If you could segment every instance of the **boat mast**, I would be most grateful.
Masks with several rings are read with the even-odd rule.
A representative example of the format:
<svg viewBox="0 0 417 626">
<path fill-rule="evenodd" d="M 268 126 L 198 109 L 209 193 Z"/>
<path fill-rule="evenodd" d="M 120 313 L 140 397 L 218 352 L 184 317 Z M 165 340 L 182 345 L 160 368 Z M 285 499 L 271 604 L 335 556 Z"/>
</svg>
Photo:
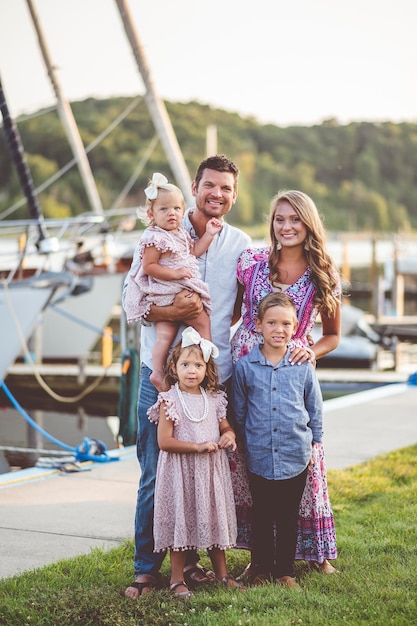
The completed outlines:
<svg viewBox="0 0 417 626">
<path fill-rule="evenodd" d="M 31 217 L 37 222 L 37 227 L 39 234 L 37 245 L 39 247 L 43 241 L 48 241 L 48 235 L 44 221 L 44 218 L 35 191 L 33 179 L 27 163 L 19 130 L 11 117 L 0 77 L 0 107 L 3 119 L 3 127 L 10 152 L 18 174 L 19 180 L 27 201 Z"/>
<path fill-rule="evenodd" d="M 189 206 L 194 206 L 194 199 L 191 192 L 191 179 L 163 100 L 157 95 L 143 48 L 133 22 L 128 5 L 128 0 L 115 0 L 120 13 L 127 36 L 129 41 L 139 70 L 145 85 L 146 91 L 145 99 L 154 124 L 163 146 L 171 167 L 173 173 L 178 185 L 182 190 L 188 207 Z"/>
<path fill-rule="evenodd" d="M 102 205 L 88 159 L 70 105 L 63 95 L 56 73 L 52 64 L 51 59 L 40 24 L 39 19 L 32 0 L 26 0 L 32 19 L 37 34 L 42 55 L 46 66 L 49 78 L 57 99 L 58 111 L 78 166 L 79 170 L 90 205 L 92 209 L 96 214 L 103 215 L 103 209 Z"/>
</svg>

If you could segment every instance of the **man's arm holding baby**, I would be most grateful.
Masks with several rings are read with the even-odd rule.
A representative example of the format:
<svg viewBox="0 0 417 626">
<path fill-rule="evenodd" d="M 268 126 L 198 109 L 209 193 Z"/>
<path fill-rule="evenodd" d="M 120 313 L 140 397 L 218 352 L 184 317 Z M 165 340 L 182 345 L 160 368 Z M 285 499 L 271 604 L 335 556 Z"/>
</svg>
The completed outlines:
<svg viewBox="0 0 417 626">
<path fill-rule="evenodd" d="M 151 305 L 149 312 L 146 317 L 146 321 L 153 323 L 162 321 L 183 322 L 190 321 L 201 313 L 203 309 L 203 305 L 199 296 L 197 293 L 184 289 L 176 295 L 174 301 L 171 305 L 161 306 Z"/>
</svg>

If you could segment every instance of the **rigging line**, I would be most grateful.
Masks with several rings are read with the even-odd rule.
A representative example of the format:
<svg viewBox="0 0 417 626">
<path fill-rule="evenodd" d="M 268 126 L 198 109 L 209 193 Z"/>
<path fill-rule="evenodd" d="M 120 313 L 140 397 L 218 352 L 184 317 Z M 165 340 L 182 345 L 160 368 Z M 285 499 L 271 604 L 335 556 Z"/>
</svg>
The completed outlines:
<svg viewBox="0 0 417 626">
<path fill-rule="evenodd" d="M 33 373 L 37 381 L 42 388 L 50 397 L 59 402 L 68 404 L 77 403 L 96 389 L 101 383 L 107 375 L 111 367 L 111 365 L 106 368 L 100 376 L 95 379 L 92 383 L 75 396 L 63 396 L 55 392 L 44 380 L 39 373 L 37 366 L 32 359 L 29 353 L 27 357 L 30 363 L 34 368 Z"/>
<path fill-rule="evenodd" d="M 39 194 L 51 185 L 73 167 L 77 163 L 77 159 L 73 158 L 73 159 L 60 169 L 48 179 L 43 183 L 35 189 L 35 193 Z M 23 197 L 13 205 L 3 212 L 0 216 L 0 220 L 8 216 L 12 213 L 26 204 L 26 199 L 27 198 Z"/>
<path fill-rule="evenodd" d="M 149 145 L 136 168 L 129 179 L 117 198 L 112 205 L 112 209 L 118 208 L 132 187 L 134 183 L 142 172 L 146 164 L 153 152 L 159 140 L 159 136 L 157 132 L 152 139 Z"/>
<path fill-rule="evenodd" d="M 86 148 L 86 153 L 90 152 L 93 149 L 118 126 L 143 99 L 143 96 L 137 96 L 126 108 L 102 133 L 98 135 L 96 139 L 91 142 Z"/>
<path fill-rule="evenodd" d="M 33 366 L 33 373 L 38 383 L 47 394 L 55 400 L 64 403 L 76 403 L 92 392 L 95 388 L 99 386 L 110 370 L 112 364 L 105 368 L 102 374 L 81 392 L 75 396 L 70 397 L 57 394 L 43 379 L 40 374 L 36 364 L 33 360 L 16 314 L 10 296 L 8 283 L 3 278 L 1 282 L 4 286 L 4 291 L 8 308 L 17 330 L 20 340 L 22 349 L 28 363 Z M 120 345 L 116 353 L 121 351 Z"/>
<path fill-rule="evenodd" d="M 55 104 L 48 107 L 35 112 L 30 114 L 24 114 L 18 117 L 16 121 L 23 122 L 30 120 L 45 114 L 56 110 L 57 106 Z M 0 122 L 0 127 L 2 127 L 4 122 L 0 121 Z"/>
<path fill-rule="evenodd" d="M 3 128 L 8 149 L 17 173 L 19 182 L 27 203 L 30 214 L 37 222 L 38 237 L 36 243 L 36 248 L 41 249 L 43 241 L 48 240 L 49 236 L 44 223 L 44 217 L 41 211 L 37 195 L 34 191 L 34 183 L 31 171 L 30 171 L 23 146 L 20 132 L 14 120 L 11 116 L 2 83 L 0 77 L 0 107 L 4 123 Z"/>
<path fill-rule="evenodd" d="M 143 99 L 143 96 L 138 96 L 132 101 L 120 115 L 85 148 L 86 155 L 87 154 L 103 141 L 131 112 Z M 73 158 L 42 184 L 34 190 L 35 194 L 39 194 L 46 189 L 78 163 L 78 159 Z M 4 219 L 27 203 L 26 197 L 24 197 L 0 214 L 0 220 Z"/>
</svg>

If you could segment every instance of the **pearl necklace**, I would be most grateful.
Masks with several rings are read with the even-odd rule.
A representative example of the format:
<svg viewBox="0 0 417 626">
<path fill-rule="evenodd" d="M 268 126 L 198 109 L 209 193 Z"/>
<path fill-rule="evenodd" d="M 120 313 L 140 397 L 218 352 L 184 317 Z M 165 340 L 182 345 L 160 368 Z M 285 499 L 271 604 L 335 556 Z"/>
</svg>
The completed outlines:
<svg viewBox="0 0 417 626">
<path fill-rule="evenodd" d="M 175 387 L 180 403 L 184 412 L 186 416 L 190 421 L 198 423 L 202 421 L 207 418 L 208 412 L 208 400 L 206 392 L 204 388 L 200 386 L 199 388 L 202 396 L 203 396 L 204 406 L 203 413 L 201 417 L 197 418 L 193 417 L 188 408 L 185 402 L 185 400 L 177 382 L 175 385 Z"/>
</svg>

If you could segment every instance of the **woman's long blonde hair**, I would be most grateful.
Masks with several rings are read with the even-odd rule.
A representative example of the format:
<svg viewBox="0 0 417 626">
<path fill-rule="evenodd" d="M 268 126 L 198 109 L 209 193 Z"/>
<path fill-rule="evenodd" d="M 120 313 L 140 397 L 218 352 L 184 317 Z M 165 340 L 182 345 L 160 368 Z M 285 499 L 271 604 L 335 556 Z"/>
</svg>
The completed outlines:
<svg viewBox="0 0 417 626">
<path fill-rule="evenodd" d="M 338 271 L 326 249 L 326 235 L 323 223 L 314 201 L 305 193 L 295 190 L 282 190 L 277 193 L 271 201 L 270 218 L 270 239 L 271 245 L 269 259 L 270 279 L 271 283 L 282 283 L 278 267 L 280 252 L 277 248 L 277 240 L 274 233 L 274 218 L 277 207 L 284 202 L 288 202 L 302 221 L 307 230 L 307 235 L 305 243 L 305 253 L 310 269 L 310 277 L 315 289 L 315 303 L 321 313 L 325 314 L 329 317 L 334 317 L 340 300 L 340 296 L 336 296 L 334 292 L 340 290 L 340 280 Z"/>
</svg>

